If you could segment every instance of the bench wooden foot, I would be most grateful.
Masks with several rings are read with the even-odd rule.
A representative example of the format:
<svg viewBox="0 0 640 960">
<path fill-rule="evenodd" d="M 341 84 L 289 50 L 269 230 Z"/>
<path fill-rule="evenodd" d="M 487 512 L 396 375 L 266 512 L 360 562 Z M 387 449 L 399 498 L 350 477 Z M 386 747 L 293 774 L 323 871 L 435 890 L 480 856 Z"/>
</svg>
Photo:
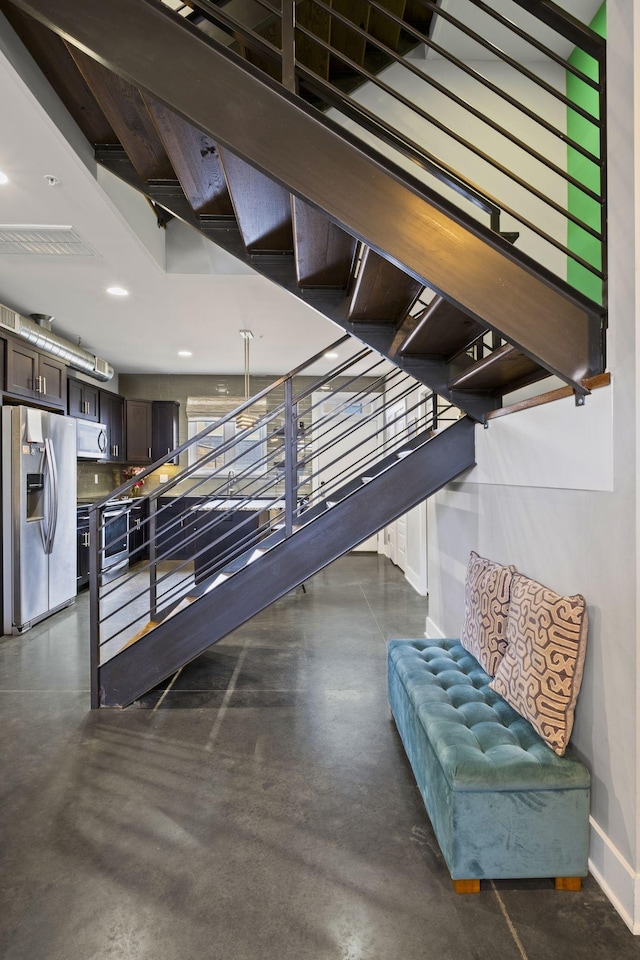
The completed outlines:
<svg viewBox="0 0 640 960">
<path fill-rule="evenodd" d="M 582 888 L 582 877 L 555 877 L 555 890 L 561 890 L 579 892 Z"/>
<path fill-rule="evenodd" d="M 456 880 L 451 880 L 456 894 L 475 894 L 480 892 L 480 879 L 460 879 Z"/>
</svg>

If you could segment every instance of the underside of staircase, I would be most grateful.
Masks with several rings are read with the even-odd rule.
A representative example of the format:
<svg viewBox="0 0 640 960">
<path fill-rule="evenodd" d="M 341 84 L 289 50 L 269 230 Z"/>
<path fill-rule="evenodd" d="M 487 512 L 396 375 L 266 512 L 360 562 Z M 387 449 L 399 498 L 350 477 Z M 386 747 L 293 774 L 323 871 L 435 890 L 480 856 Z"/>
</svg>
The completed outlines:
<svg viewBox="0 0 640 960">
<path fill-rule="evenodd" d="M 300 45 L 302 66 L 296 93 L 277 82 L 271 47 L 281 22 L 268 16 L 252 26 L 250 43 L 202 26 L 207 3 L 194 4 L 188 19 L 151 0 L 85 0 L 1 0 L 0 5 L 91 143 L 99 162 L 150 198 L 160 222 L 174 215 L 195 227 L 212 240 L 318 310 L 479 421 L 502 404 L 503 395 L 554 374 L 582 396 L 589 391 L 584 381 L 604 371 L 604 310 L 517 250 L 517 237 L 482 225 L 336 124 L 318 109 L 311 76 L 327 76 L 338 90 L 354 84 L 349 62 L 373 72 L 386 64 L 371 62 L 371 47 L 346 27 L 351 20 L 397 52 L 408 47 L 407 34 L 365 2 L 348 4 L 333 0 L 333 21 L 327 11 L 315 21 L 308 3 L 297 4 L 298 23 L 318 37 L 331 36 L 332 52 L 315 44 Z M 414 30 L 429 31 L 429 4 L 386 1 L 385 6 Z M 207 4 L 223 17 L 227 5 Z"/>
</svg>

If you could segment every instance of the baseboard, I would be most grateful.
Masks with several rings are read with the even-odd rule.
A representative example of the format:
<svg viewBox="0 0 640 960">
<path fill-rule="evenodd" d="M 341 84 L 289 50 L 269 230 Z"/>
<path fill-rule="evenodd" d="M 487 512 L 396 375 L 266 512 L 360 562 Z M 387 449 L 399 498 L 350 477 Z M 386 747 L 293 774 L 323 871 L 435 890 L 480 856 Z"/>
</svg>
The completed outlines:
<svg viewBox="0 0 640 960">
<path fill-rule="evenodd" d="M 640 935 L 640 920 L 636 919 L 640 914 L 636 906 L 640 906 L 640 876 L 636 874 L 631 866 L 594 819 L 590 816 L 590 847 L 589 870 L 626 925 L 634 935 Z"/>
<path fill-rule="evenodd" d="M 431 618 L 427 616 L 426 621 L 425 637 L 429 638 L 438 639 L 443 639 L 445 635 Z"/>
<path fill-rule="evenodd" d="M 405 579 L 420 596 L 427 596 L 428 592 L 426 588 L 426 585 L 418 572 L 409 567 L 404 570 L 405 575 Z"/>
</svg>

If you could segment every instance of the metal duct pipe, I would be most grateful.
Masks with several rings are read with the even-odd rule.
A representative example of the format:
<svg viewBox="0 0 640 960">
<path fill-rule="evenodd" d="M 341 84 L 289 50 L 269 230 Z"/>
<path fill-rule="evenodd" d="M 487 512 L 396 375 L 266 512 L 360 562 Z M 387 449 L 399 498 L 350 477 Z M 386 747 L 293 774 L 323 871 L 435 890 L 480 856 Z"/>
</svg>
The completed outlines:
<svg viewBox="0 0 640 960">
<path fill-rule="evenodd" d="M 4 328 L 28 342 L 40 350 L 58 358 L 74 368 L 97 380 L 105 382 L 111 380 L 115 373 L 113 367 L 106 361 L 73 344 L 52 332 L 49 327 L 53 317 L 43 314 L 31 314 L 36 319 L 29 319 L 14 311 L 0 304 L 0 329 Z"/>
</svg>

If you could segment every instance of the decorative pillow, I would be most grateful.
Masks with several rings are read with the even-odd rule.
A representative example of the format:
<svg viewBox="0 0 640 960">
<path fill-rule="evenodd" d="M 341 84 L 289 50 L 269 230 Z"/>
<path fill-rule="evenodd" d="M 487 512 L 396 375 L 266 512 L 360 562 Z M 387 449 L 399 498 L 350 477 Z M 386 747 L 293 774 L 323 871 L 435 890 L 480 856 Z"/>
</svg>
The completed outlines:
<svg viewBox="0 0 640 960">
<path fill-rule="evenodd" d="M 511 583 L 516 569 L 512 566 L 504 566 L 481 557 L 472 550 L 468 563 L 465 584 L 465 616 L 460 643 L 472 654 L 489 675 L 493 676 L 503 657 L 507 645 L 506 631 L 509 607 Z"/>
<path fill-rule="evenodd" d="M 538 733 L 559 756 L 563 755 L 571 735 L 575 707 L 582 679 L 588 624 L 586 602 L 581 595 L 564 597 L 528 578 L 518 574 L 513 577 L 507 632 L 508 649 L 489 686 L 531 723 Z"/>
</svg>

